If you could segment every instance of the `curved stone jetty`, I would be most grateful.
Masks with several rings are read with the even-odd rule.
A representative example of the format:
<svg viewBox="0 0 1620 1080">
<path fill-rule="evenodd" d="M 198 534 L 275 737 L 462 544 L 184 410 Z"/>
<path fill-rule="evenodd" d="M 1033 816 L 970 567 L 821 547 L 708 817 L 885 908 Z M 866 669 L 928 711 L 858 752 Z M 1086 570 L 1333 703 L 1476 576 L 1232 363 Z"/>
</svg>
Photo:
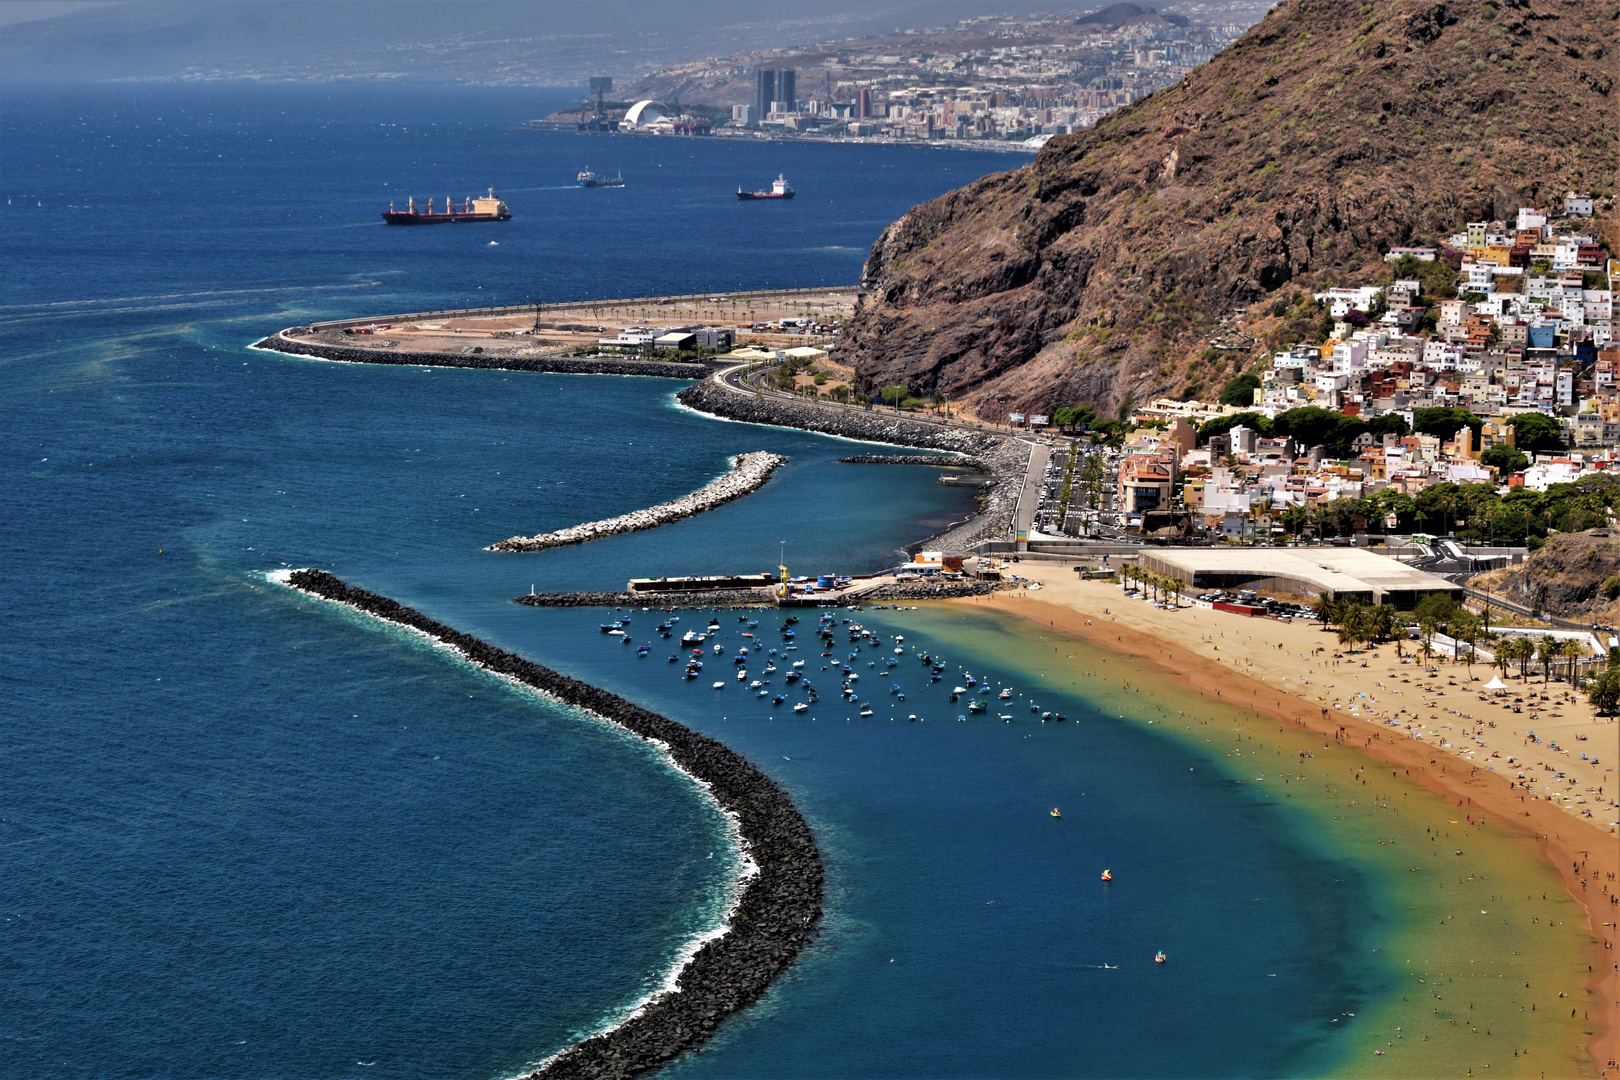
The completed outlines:
<svg viewBox="0 0 1620 1080">
<path fill-rule="evenodd" d="M 594 713 L 664 747 L 677 767 L 706 785 L 721 807 L 736 818 L 738 832 L 759 871 L 746 879 L 724 935 L 705 943 L 679 973 L 676 990 L 657 996 L 622 1025 L 568 1049 L 525 1076 L 524 1080 L 600 1080 L 632 1077 L 654 1069 L 709 1037 L 725 1017 L 757 999 L 804 945 L 820 917 L 823 877 L 818 849 L 806 823 L 783 790 L 748 761 L 719 742 L 620 697 L 459 632 L 389 598 L 351 586 L 325 571 L 300 569 L 285 577 L 290 586 L 409 628 L 456 649 L 473 663 Z"/>
<path fill-rule="evenodd" d="M 767 482 L 772 472 L 788 462 L 787 457 L 758 450 L 738 456 L 731 471 L 698 490 L 673 501 L 609 519 L 581 524 L 553 532 L 528 537 L 516 536 L 492 545 L 486 550 L 508 552 L 525 552 L 585 542 L 603 537 L 652 528 L 709 510 L 756 490 Z"/>
</svg>

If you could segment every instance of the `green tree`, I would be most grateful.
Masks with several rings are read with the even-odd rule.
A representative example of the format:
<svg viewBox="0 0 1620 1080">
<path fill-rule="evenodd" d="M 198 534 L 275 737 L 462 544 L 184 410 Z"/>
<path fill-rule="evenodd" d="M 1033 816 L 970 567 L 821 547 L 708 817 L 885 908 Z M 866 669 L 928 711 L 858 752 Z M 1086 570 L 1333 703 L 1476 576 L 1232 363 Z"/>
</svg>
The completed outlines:
<svg viewBox="0 0 1620 1080">
<path fill-rule="evenodd" d="M 1557 420 L 1539 413 L 1520 413 L 1509 418 L 1508 423 L 1514 430 L 1516 447 L 1522 450 L 1534 452 L 1557 452 L 1564 449 L 1564 443 L 1562 427 Z"/>
<path fill-rule="evenodd" d="M 1459 608 L 1451 617 L 1448 624 L 1448 633 L 1455 642 L 1468 644 L 1467 663 L 1471 677 L 1471 667 L 1474 657 L 1474 648 L 1482 629 L 1482 622 L 1479 616 L 1467 609 Z M 1454 645 L 1454 661 L 1456 657 L 1456 649 Z"/>
<path fill-rule="evenodd" d="M 881 391 L 881 397 L 884 402 L 892 406 L 896 405 L 910 395 L 909 389 L 904 384 L 895 384 L 884 387 Z"/>
<path fill-rule="evenodd" d="M 1271 419 L 1259 413 L 1251 412 L 1242 412 L 1212 419 L 1199 426 L 1197 430 L 1197 442 L 1201 445 L 1206 444 L 1212 436 L 1224 434 L 1232 428 L 1239 426 L 1258 431 L 1261 436 L 1269 437 L 1274 433 Z"/>
<path fill-rule="evenodd" d="M 1482 464 L 1497 468 L 1503 478 L 1523 470 L 1528 466 L 1529 462 L 1525 454 L 1514 447 L 1499 442 L 1483 452 L 1481 459 Z"/>
<path fill-rule="evenodd" d="M 1261 387 L 1261 379 L 1253 374 L 1246 372 L 1228 381 L 1223 388 L 1219 398 L 1219 404 L 1233 406 L 1248 406 L 1254 403 L 1253 391 Z"/>
<path fill-rule="evenodd" d="M 1604 714 L 1613 715 L 1620 704 L 1620 672 L 1611 666 L 1589 682 L 1586 688 L 1586 695 L 1592 706 Z"/>
<path fill-rule="evenodd" d="M 1558 657 L 1562 649 L 1556 639 L 1544 635 L 1535 644 L 1535 657 L 1542 667 L 1544 676 L 1544 687 L 1549 680 L 1552 662 Z"/>
<path fill-rule="evenodd" d="M 1451 440 L 1462 427 L 1469 426 L 1476 437 L 1485 420 L 1468 409 L 1441 407 L 1413 409 L 1413 428 L 1418 432 L 1446 440 Z"/>
</svg>

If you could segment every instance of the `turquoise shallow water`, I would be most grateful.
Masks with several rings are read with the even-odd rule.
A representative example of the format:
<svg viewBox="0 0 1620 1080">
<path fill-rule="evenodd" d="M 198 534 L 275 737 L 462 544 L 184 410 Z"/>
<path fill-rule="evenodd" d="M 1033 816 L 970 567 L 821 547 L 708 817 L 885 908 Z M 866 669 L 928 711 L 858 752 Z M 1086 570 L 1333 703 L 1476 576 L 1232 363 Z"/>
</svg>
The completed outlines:
<svg viewBox="0 0 1620 1080">
<path fill-rule="evenodd" d="M 583 139 L 508 130 L 552 106 L 532 92 L 186 88 L 9 92 L 1 108 L 4 253 L 17 278 L 0 313 L 6 663 L 0 670 L 0 915 L 6 927 L 0 1073 L 218 1077 L 502 1076 L 608 1022 L 660 981 L 686 941 L 715 923 L 732 871 L 722 819 L 645 745 L 474 672 L 408 636 L 264 583 L 278 566 L 316 565 L 722 737 L 786 785 L 823 840 L 831 883 L 825 934 L 776 990 L 673 1072 L 697 1075 L 1242 1075 L 1295 1073 L 1333 1050 L 1327 1020 L 1373 985 L 1351 962 L 1359 879 L 1321 895 L 1322 856 L 1273 810 L 1249 804 L 1138 727 L 1096 720 L 1057 727 L 784 719 L 602 639 L 597 612 L 532 610 L 509 602 L 528 589 L 612 588 L 634 575 L 769 569 L 784 539 L 794 569 L 872 570 L 970 507 L 925 470 L 838 466 L 848 442 L 714 421 L 672 407 L 675 382 L 341 366 L 252 353 L 245 344 L 294 318 L 518 299 L 853 280 L 871 238 L 909 204 L 1017 160 L 985 154 Z M 491 540 L 612 515 L 694 490 L 752 448 L 793 459 L 760 493 L 657 531 L 523 557 L 482 551 Z M 519 216 L 508 231 L 386 230 L 372 217 L 393 184 L 456 191 L 495 183 Z M 920 612 L 871 618 L 1013 678 L 1019 646 L 994 625 L 957 625 Z M 734 183 L 785 169 L 802 193 L 788 216 L 739 218 Z M 635 212 L 550 182 L 587 164 L 647 180 Z M 233 212 L 197 215 L 180 200 L 200 191 Z M 1133 869 L 1102 891 L 1099 863 Z M 1168 970 L 1143 964 L 1161 946 L 1178 958 Z"/>
</svg>

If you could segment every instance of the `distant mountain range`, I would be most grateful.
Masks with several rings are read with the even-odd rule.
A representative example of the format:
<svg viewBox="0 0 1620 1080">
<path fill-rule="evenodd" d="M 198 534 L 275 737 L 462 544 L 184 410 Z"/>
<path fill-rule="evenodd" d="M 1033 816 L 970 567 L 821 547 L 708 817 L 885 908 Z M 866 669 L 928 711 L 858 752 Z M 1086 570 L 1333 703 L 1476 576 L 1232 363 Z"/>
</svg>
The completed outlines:
<svg viewBox="0 0 1620 1080">
<path fill-rule="evenodd" d="M 595 74 L 628 81 L 660 68 L 704 57 L 801 46 L 830 39 L 941 25 L 977 15 L 1061 7 L 1036 0 L 689 0 L 594 0 L 590 3 L 473 0 L 449 4 L 419 0 L 145 0 L 71 12 L 54 18 L 8 25 L 0 36 L 0 79 L 22 81 L 241 79 L 300 81 L 397 79 L 453 83 L 572 86 Z"/>
<path fill-rule="evenodd" d="M 1374 4 L 1285 0 L 1215 58 L 1174 85 L 1110 115 L 1085 132 L 1054 137 L 1028 167 L 992 176 L 916 208 L 884 231 L 863 272 L 870 299 L 845 330 L 860 390 L 902 383 L 921 398 L 939 390 L 990 418 L 1084 404 L 1106 411 L 1161 395 L 1213 397 L 1257 356 L 1267 335 L 1286 345 L 1293 328 L 1275 317 L 1299 293 L 1366 280 L 1380 267 L 1380 250 L 1444 239 L 1470 221 L 1513 218 L 1518 206 L 1558 206 L 1567 189 L 1598 195 L 1598 228 L 1616 244 L 1617 111 L 1614 4 L 1606 0 L 1380 0 Z M 1214 348 L 1240 338 L 1254 349 Z"/>
</svg>

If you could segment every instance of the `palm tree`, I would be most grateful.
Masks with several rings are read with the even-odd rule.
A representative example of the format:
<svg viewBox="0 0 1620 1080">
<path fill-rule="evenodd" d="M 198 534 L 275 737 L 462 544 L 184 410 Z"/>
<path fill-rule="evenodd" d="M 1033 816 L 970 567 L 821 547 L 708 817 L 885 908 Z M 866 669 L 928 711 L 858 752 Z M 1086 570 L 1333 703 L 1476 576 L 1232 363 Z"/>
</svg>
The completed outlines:
<svg viewBox="0 0 1620 1080">
<path fill-rule="evenodd" d="M 1313 612 L 1320 621 L 1324 629 L 1339 619 L 1342 605 L 1334 593 L 1330 590 L 1325 590 L 1318 594 L 1313 607 Z"/>
<path fill-rule="evenodd" d="M 1535 645 L 1528 637 L 1516 637 L 1513 643 L 1513 658 L 1519 662 L 1520 676 L 1521 680 L 1528 680 L 1528 664 L 1534 660 L 1536 651 Z"/>
<path fill-rule="evenodd" d="M 1543 636 L 1537 642 L 1535 648 L 1535 656 L 1543 667 L 1545 687 L 1550 678 L 1550 671 L 1552 663 L 1560 654 L 1561 648 L 1558 642 L 1550 637 Z"/>
<path fill-rule="evenodd" d="M 1562 644 L 1560 650 L 1562 657 L 1569 661 L 1569 680 L 1572 686 L 1576 684 L 1577 662 L 1583 655 L 1583 651 L 1578 642 L 1572 639 L 1566 639 Z"/>
<path fill-rule="evenodd" d="M 1472 662 L 1474 658 L 1474 645 L 1480 633 L 1480 621 L 1478 616 L 1466 609 L 1461 609 L 1453 615 L 1448 624 L 1448 630 L 1454 641 L 1454 660 L 1456 649 L 1456 643 L 1465 642 L 1469 645 L 1467 664 L 1470 677 Z"/>
</svg>

